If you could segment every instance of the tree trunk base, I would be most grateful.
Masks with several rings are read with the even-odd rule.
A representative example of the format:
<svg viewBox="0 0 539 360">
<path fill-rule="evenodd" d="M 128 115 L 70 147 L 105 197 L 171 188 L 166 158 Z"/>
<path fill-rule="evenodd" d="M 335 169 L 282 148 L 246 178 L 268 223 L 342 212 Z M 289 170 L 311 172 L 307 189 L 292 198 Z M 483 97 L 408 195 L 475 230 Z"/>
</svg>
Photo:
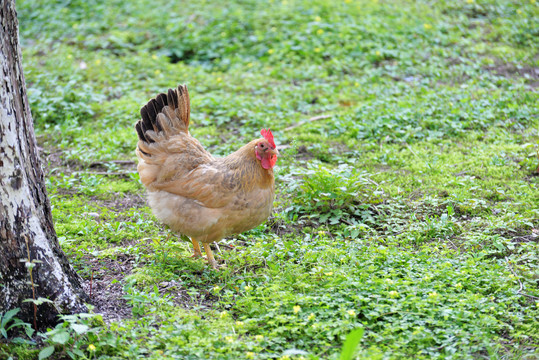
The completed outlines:
<svg viewBox="0 0 539 360">
<path fill-rule="evenodd" d="M 0 86 L 0 313 L 18 307 L 23 310 L 17 316 L 30 323 L 34 323 L 34 305 L 30 302 L 22 302 L 27 299 L 45 298 L 53 302 L 45 302 L 37 307 L 36 321 L 38 326 L 48 326 L 56 323 L 58 314 L 82 312 L 87 311 L 85 303 L 90 301 L 82 288 L 80 278 L 69 264 L 59 245 L 53 225 L 50 204 L 47 196 L 42 168 L 39 160 L 33 124 L 27 97 L 25 82 L 22 70 L 18 33 L 18 25 L 14 0 L 8 0 L 0 2 L 0 65 L 3 77 Z"/>
</svg>

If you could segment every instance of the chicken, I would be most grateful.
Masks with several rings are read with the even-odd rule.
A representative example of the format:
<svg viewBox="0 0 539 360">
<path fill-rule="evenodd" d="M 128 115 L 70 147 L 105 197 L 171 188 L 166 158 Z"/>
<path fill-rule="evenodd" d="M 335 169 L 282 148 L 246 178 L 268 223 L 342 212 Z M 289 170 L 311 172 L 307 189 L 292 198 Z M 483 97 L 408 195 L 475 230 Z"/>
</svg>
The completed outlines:
<svg viewBox="0 0 539 360">
<path fill-rule="evenodd" d="M 142 119 L 137 122 L 135 127 L 139 138 L 136 150 L 140 180 L 148 190 L 148 202 L 155 216 L 173 231 L 190 237 L 194 248 L 194 257 L 202 257 L 199 243 L 203 244 L 208 261 L 213 268 L 217 270 L 217 264 L 209 244 L 227 236 L 244 232 L 257 226 L 267 219 L 272 210 L 274 198 L 274 177 L 273 168 L 279 155 L 270 129 L 261 129 L 262 137 L 248 143 L 235 152 L 223 158 L 214 157 L 204 149 L 200 142 L 189 134 L 190 110 L 190 102 L 187 87 L 181 84 L 177 89 L 169 89 L 167 94 L 161 93 L 141 109 Z"/>
</svg>

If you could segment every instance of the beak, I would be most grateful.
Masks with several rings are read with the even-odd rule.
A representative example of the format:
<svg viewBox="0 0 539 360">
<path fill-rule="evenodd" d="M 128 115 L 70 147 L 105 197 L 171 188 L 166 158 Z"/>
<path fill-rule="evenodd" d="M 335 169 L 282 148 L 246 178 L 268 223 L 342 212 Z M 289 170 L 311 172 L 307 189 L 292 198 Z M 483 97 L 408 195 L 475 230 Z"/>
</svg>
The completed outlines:
<svg viewBox="0 0 539 360">
<path fill-rule="evenodd" d="M 268 152 L 273 155 L 278 156 L 279 154 L 279 150 L 278 152 L 277 148 L 273 149 L 269 149 Z"/>
</svg>

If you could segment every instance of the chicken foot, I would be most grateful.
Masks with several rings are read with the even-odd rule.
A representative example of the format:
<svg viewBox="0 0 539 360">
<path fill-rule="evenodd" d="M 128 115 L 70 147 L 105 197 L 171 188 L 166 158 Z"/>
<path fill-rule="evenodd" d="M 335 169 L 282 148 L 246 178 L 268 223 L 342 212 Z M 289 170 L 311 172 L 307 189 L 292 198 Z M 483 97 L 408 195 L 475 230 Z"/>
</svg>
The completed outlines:
<svg viewBox="0 0 539 360">
<path fill-rule="evenodd" d="M 202 257 L 202 254 L 200 246 L 197 240 L 196 240 L 192 238 L 191 240 L 193 244 L 194 250 L 194 254 L 191 256 L 194 258 L 198 258 Z"/>
<path fill-rule="evenodd" d="M 218 269 L 217 261 L 215 259 L 212 251 L 209 244 L 203 243 L 204 248 L 207 255 L 207 259 L 209 263 L 212 267 L 214 269 Z M 191 240 L 193 244 L 194 249 L 194 253 L 191 257 L 198 258 L 203 257 L 202 254 L 200 246 L 198 241 L 192 238 Z"/>
<path fill-rule="evenodd" d="M 213 255 L 213 253 L 210 247 L 210 244 L 208 243 L 203 243 L 204 248 L 207 255 L 207 259 L 212 268 L 216 270 L 218 269 L 218 266 L 216 261 Z"/>
</svg>

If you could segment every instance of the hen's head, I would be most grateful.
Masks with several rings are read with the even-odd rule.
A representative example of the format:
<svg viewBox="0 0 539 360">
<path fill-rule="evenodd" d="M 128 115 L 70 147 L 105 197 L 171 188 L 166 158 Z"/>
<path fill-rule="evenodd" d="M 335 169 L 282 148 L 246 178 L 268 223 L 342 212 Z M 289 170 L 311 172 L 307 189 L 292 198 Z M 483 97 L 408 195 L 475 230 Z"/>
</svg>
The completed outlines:
<svg viewBox="0 0 539 360">
<path fill-rule="evenodd" d="M 256 159 L 260 160 L 261 165 L 264 169 L 268 169 L 272 168 L 276 163 L 279 153 L 274 142 L 273 136 L 270 129 L 262 129 L 261 132 L 263 139 L 261 139 L 256 143 L 255 150 Z"/>
</svg>

